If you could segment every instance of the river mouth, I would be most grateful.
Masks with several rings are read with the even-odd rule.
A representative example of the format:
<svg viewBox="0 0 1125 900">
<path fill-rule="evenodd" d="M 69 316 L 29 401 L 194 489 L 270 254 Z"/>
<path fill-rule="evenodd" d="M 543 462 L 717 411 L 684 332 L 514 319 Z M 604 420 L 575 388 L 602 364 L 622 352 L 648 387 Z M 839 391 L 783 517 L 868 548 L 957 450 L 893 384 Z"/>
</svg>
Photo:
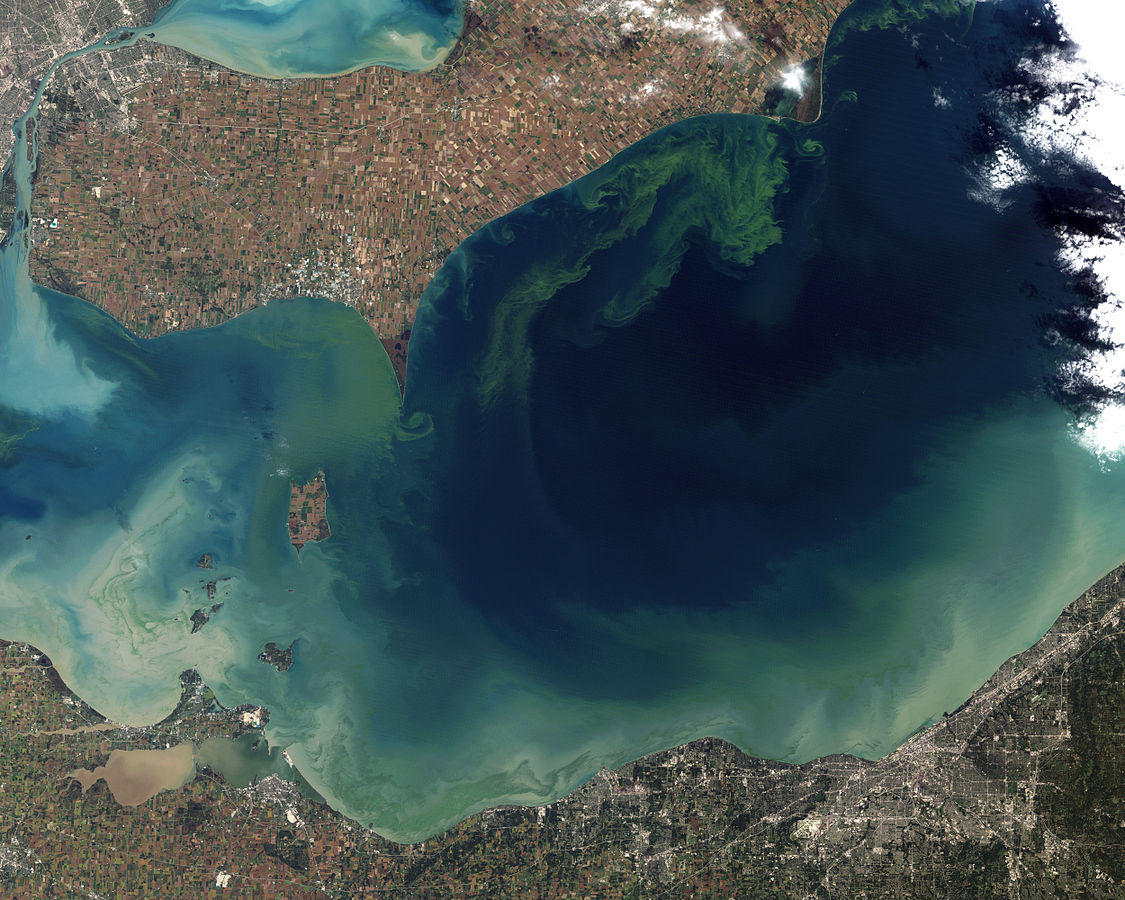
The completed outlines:
<svg viewBox="0 0 1125 900">
<path fill-rule="evenodd" d="M 825 116 L 814 125 L 708 115 L 663 129 L 591 175 L 488 226 L 455 251 L 428 289 L 412 340 L 405 402 L 382 346 L 356 313 L 322 298 L 275 302 L 216 328 L 143 342 L 91 307 L 29 283 L 23 230 L 1 259 L 5 467 L 0 469 L 2 615 L 48 653 L 69 685 L 110 719 L 137 724 L 159 720 L 176 703 L 178 673 L 195 667 L 226 707 L 260 703 L 272 712 L 265 732 L 336 809 L 396 840 L 417 841 L 488 805 L 541 803 L 567 793 L 597 770 L 708 734 L 762 756 L 799 761 L 842 751 L 877 758 L 969 694 L 1007 657 L 1034 642 L 1068 599 L 1121 559 L 1125 478 L 1075 439 L 1075 425 L 1096 395 L 1056 376 L 1088 349 L 1061 325 L 1092 300 L 1056 262 L 1063 240 L 1051 223 L 1080 220 L 1089 200 L 1060 167 L 1027 157 L 1029 177 L 996 204 L 980 198 L 974 165 L 997 151 L 997 132 L 982 136 L 975 96 L 1028 49 L 1058 40 L 1048 16 L 1020 18 L 990 4 L 885 28 L 868 20 L 884 6 L 862 0 L 842 18 L 825 73 Z M 185 776 L 184 749 L 111 757 L 103 774 L 130 800 Z M 294 549 L 287 526 L 291 485 L 321 473 L 331 486 L 325 540 Z M 26 212 L 33 162 L 17 155 L 13 170 Z M 259 660 L 268 645 L 294 648 L 283 670 Z"/>
</svg>

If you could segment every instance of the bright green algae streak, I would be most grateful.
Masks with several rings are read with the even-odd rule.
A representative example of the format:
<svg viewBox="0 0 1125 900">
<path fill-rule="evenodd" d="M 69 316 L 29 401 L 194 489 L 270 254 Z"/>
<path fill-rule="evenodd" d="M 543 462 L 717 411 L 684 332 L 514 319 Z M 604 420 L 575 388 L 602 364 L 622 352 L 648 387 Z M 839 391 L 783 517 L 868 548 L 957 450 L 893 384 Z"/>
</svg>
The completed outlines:
<svg viewBox="0 0 1125 900">
<path fill-rule="evenodd" d="M 971 24 L 977 4 L 976 0 L 877 0 L 877 2 L 857 4 L 858 8 L 841 17 L 831 31 L 826 52 L 829 59 L 833 59 L 837 46 L 853 31 L 886 30 L 913 26 L 928 19 L 940 18 L 959 22 L 966 30 Z"/>
<path fill-rule="evenodd" d="M 155 721 L 176 703 L 179 672 L 194 666 L 224 704 L 261 703 L 272 711 L 267 734 L 334 807 L 398 840 L 419 840 L 492 803 L 543 803 L 572 789 L 599 768 L 710 733 L 764 756 L 799 760 L 836 751 L 878 756 L 967 695 L 1007 656 L 1034 641 L 1068 598 L 1120 560 L 1125 478 L 1091 458 L 1067 432 L 1071 418 L 1041 388 L 1068 350 L 1038 341 L 1040 319 L 1075 299 L 1050 262 L 1058 242 L 1034 222 L 1034 185 L 1001 211 L 968 199 L 963 143 L 976 109 L 935 110 L 933 74 L 913 54 L 945 59 L 942 87 L 979 88 L 981 58 L 1026 46 L 982 22 L 973 40 L 905 42 L 899 33 L 854 27 L 846 44 L 886 60 L 886 70 L 850 66 L 845 52 L 829 75 L 857 95 L 814 129 L 724 115 L 687 121 L 652 136 L 592 175 L 482 229 L 453 254 L 425 296 L 414 334 L 405 402 L 381 345 L 355 311 L 313 299 L 271 304 L 215 329 L 141 342 L 90 306 L 31 286 L 22 229 L 0 259 L 0 442 L 0 635 L 34 641 L 92 706 L 120 721 Z M 327 476 L 332 539 L 294 553 L 285 528 L 290 479 L 307 480 L 321 467 Z M 265 642 L 294 643 L 294 666 L 284 674 L 256 660 Z M 224 607 L 195 635 L 188 617 L 218 599 Z M 25 159 L 14 167 L 26 212 L 32 175 Z M 194 566 L 210 552 L 214 571 Z"/>
<path fill-rule="evenodd" d="M 589 215 L 589 239 L 578 244 L 562 240 L 527 267 L 505 289 L 506 302 L 497 305 L 492 315 L 488 348 L 476 372 L 478 388 L 485 398 L 508 389 L 525 390 L 535 363 L 528 341 L 530 323 L 563 286 L 576 284 L 589 275 L 591 257 L 626 241 L 638 245 L 636 251 L 651 263 L 635 271 L 597 312 L 600 319 L 609 326 L 625 326 L 665 289 L 680 266 L 691 232 L 705 235 L 724 262 L 748 267 L 759 252 L 781 240 L 781 230 L 773 215 L 773 199 L 786 186 L 787 164 L 778 150 L 779 136 L 764 119 L 722 120 L 716 117 L 691 129 L 668 130 L 619 155 L 612 164 L 594 172 L 566 190 Z M 450 275 L 473 279 L 471 256 L 466 272 L 443 270 L 430 293 L 444 293 Z M 504 221 L 490 228 L 500 244 L 504 243 Z M 815 145 L 801 149 L 807 154 L 816 152 Z"/>
<path fill-rule="evenodd" d="M 26 417 L 15 415 L 11 411 L 0 408 L 0 465 L 4 464 L 10 459 L 15 448 L 20 440 L 35 427 L 34 422 Z"/>
</svg>

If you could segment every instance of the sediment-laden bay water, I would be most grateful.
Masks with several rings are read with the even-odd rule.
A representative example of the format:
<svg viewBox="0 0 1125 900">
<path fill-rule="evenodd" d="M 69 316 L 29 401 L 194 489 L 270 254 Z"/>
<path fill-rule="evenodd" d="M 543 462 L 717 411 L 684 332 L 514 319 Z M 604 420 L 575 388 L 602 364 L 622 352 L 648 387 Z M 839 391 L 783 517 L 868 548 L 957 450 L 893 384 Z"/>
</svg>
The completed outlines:
<svg viewBox="0 0 1125 900">
<path fill-rule="evenodd" d="M 183 49 L 236 70 L 268 78 L 306 77 L 339 74 L 374 65 L 384 65 L 407 71 L 423 71 L 438 65 L 455 46 L 462 26 L 461 0 L 227 0 L 173 0 L 156 18 L 148 32 L 156 41 Z"/>
<path fill-rule="evenodd" d="M 758 755 L 797 761 L 840 751 L 877 757 L 962 700 L 1007 657 L 1034 642 L 1068 600 L 1125 556 L 1125 473 L 1083 448 L 1075 425 L 1108 399 L 1084 378 L 1083 361 L 1099 344 L 1089 316 L 1106 297 L 1056 261 L 1069 229 L 1112 237 L 1121 220 L 1117 194 L 1101 175 L 1021 141 L 1019 110 L 1060 92 L 1020 62 L 1068 52 L 1048 11 L 1032 1 L 914 6 L 861 0 L 843 16 L 829 47 L 824 118 L 811 126 L 726 115 L 693 119 L 654 134 L 591 175 L 486 227 L 454 252 L 425 295 L 412 340 L 405 403 L 380 344 L 356 312 L 322 299 L 273 303 L 217 328 L 141 342 L 89 305 L 30 285 L 21 221 L 1 260 L 0 634 L 41 646 L 73 689 L 108 717 L 131 723 L 156 721 L 176 704 L 181 671 L 195 666 L 223 703 L 269 706 L 268 736 L 333 806 L 395 839 L 418 840 L 489 804 L 542 802 L 566 793 L 598 769 L 706 734 L 721 736 Z M 285 527 L 290 482 L 320 471 L 327 477 L 332 538 L 294 553 Z M 256 659 L 267 641 L 293 647 L 293 667 L 282 673 Z M 213 580 L 223 607 L 195 634 L 190 619 Z M 14 165 L 26 211 L 31 167 Z"/>
</svg>

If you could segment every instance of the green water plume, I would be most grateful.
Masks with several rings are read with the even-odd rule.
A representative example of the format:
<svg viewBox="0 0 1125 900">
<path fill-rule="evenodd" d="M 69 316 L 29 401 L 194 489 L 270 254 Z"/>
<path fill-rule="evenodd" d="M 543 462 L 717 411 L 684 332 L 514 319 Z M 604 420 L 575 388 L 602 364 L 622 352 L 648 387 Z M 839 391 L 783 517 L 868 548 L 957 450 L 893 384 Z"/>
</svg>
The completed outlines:
<svg viewBox="0 0 1125 900">
<path fill-rule="evenodd" d="M 927 19 L 938 17 L 956 21 L 960 32 L 967 32 L 972 24 L 977 0 L 874 0 L 870 3 L 856 4 L 840 17 L 830 32 L 825 51 L 826 64 L 837 62 L 839 46 L 850 33 L 876 29 L 883 30 L 916 25 Z"/>
<path fill-rule="evenodd" d="M 612 162 L 568 187 L 579 204 L 606 226 L 591 231 L 589 242 L 562 242 L 556 250 L 528 269 L 494 311 L 489 343 L 476 369 L 481 402 L 486 406 L 508 389 L 525 396 L 534 361 L 528 339 L 530 322 L 560 290 L 588 277 L 593 256 L 630 239 L 641 243 L 646 264 L 638 269 L 633 283 L 612 295 L 597 314 L 602 325 L 622 326 L 634 319 L 670 282 L 680 265 L 692 234 L 704 237 L 724 264 L 748 268 L 760 252 L 782 240 L 782 230 L 774 215 L 774 199 L 787 188 L 788 163 L 779 149 L 779 130 L 764 118 L 716 117 L 695 121 L 693 129 L 670 128 L 623 152 Z M 813 156 L 822 150 L 814 141 L 803 141 L 798 153 Z"/>
</svg>

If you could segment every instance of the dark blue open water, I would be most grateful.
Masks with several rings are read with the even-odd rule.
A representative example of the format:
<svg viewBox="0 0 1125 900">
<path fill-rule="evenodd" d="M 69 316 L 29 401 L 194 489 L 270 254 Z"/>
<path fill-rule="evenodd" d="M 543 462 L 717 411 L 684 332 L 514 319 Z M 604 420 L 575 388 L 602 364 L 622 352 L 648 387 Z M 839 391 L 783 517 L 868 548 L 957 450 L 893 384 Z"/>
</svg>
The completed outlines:
<svg viewBox="0 0 1125 900">
<path fill-rule="evenodd" d="M 0 635 L 36 642 L 81 696 L 115 719 L 153 722 L 175 705 L 180 671 L 195 666 L 224 703 L 269 706 L 269 737 L 335 807 L 397 840 L 420 840 L 486 804 L 554 799 L 603 767 L 710 733 L 760 755 L 797 761 L 837 751 L 879 756 L 968 695 L 1008 656 L 1034 642 L 1071 598 L 1125 556 L 1125 477 L 1080 447 L 1072 426 L 1097 396 L 1061 370 L 1088 350 L 1087 310 L 1099 300 L 1058 268 L 1059 222 L 1095 231 L 1112 217 L 1104 178 L 1022 146 L 1017 121 L 994 116 L 990 96 L 1044 91 L 1015 63 L 1060 44 L 1052 19 L 1032 0 L 960 5 L 920 18 L 912 6 L 860 0 L 843 17 L 830 46 L 823 119 L 810 126 L 731 116 L 696 118 L 656 133 L 593 174 L 486 227 L 454 252 L 425 295 L 414 333 L 404 406 L 382 348 L 357 313 L 326 301 L 277 302 L 216 329 L 140 342 L 86 304 L 30 286 L 20 241 L 3 250 L 0 319 Z M 294 554 L 285 527 L 290 478 L 308 479 L 321 467 L 327 476 L 332 539 Z M 1030 174 L 999 201 L 983 196 L 976 172 L 1003 143 Z M 295 665 L 283 674 L 256 661 L 265 641 L 295 642 Z M 223 608 L 196 634 L 187 620 L 215 578 Z M 215 555 L 213 574 L 194 568 L 202 552 Z"/>
</svg>

